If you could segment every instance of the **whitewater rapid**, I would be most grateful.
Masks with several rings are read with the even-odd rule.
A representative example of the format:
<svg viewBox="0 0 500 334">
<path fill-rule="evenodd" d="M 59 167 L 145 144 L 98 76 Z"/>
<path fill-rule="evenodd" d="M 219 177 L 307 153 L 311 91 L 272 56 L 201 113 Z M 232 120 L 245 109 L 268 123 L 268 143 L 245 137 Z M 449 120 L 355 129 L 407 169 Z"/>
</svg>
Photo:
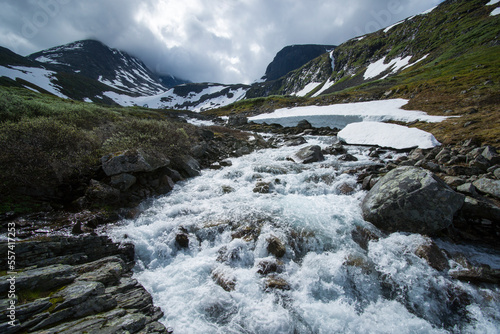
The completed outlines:
<svg viewBox="0 0 500 334">
<path fill-rule="evenodd" d="M 325 161 L 306 165 L 297 164 L 286 159 L 301 147 L 283 147 L 258 151 L 244 157 L 231 159 L 233 165 L 219 170 L 204 170 L 201 176 L 178 183 L 171 193 L 146 204 L 147 208 L 137 219 L 123 221 L 111 231 L 113 238 L 134 243 L 136 252 L 135 278 L 152 294 L 155 305 L 160 306 L 165 315 L 161 321 L 177 333 L 498 333 L 500 326 L 499 290 L 492 287 L 478 287 L 452 279 L 447 273 L 436 271 L 414 253 L 418 247 L 429 242 L 429 238 L 416 234 L 394 233 L 387 236 L 362 219 L 360 204 L 366 193 L 359 188 L 355 175 L 345 172 L 356 167 L 375 163 L 368 157 L 368 148 L 350 147 L 348 151 L 359 159 L 355 162 L 338 161 L 338 157 L 327 155 Z M 308 145 L 329 146 L 336 139 L 325 137 L 307 137 Z M 355 237 L 360 230 L 376 237 L 363 246 Z M 273 242 L 284 247 L 284 255 L 278 259 L 268 247 Z M 493 254 L 482 254 L 491 265 L 500 267 L 500 257 Z M 440 240 L 440 245 L 452 253 L 455 246 Z M 183 235 L 186 249 L 179 244 L 179 235 Z M 459 263 L 450 260 L 451 269 L 460 267 Z M 398 158 L 395 154 L 388 153 L 383 159 Z"/>
</svg>

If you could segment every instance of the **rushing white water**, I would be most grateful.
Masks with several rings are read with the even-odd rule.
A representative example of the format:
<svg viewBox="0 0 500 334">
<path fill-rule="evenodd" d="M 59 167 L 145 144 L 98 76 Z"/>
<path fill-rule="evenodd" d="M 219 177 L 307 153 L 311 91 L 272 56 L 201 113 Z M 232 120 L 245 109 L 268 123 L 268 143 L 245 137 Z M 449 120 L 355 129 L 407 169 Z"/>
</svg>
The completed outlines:
<svg viewBox="0 0 500 334">
<path fill-rule="evenodd" d="M 457 281 L 431 267 L 414 253 L 417 247 L 428 242 L 428 238 L 415 234 L 396 233 L 386 236 L 361 218 L 360 202 L 365 194 L 356 184 L 356 176 L 342 172 L 353 167 L 372 163 L 363 148 L 350 148 L 350 152 L 360 159 L 356 162 L 339 162 L 335 156 L 326 156 L 327 161 L 302 166 L 285 159 L 298 150 L 297 146 L 259 151 L 232 161 L 234 165 L 218 170 L 205 170 L 201 176 L 178 184 L 171 193 L 154 201 L 138 219 L 121 222 L 112 232 L 117 240 L 127 239 L 135 244 L 137 261 L 135 276 L 153 296 L 155 303 L 166 313 L 162 321 L 177 333 L 497 333 L 500 326 L 499 291 L 492 288 L 478 287 Z M 370 241 L 363 248 L 352 239 L 359 228 L 381 237 Z M 315 144 L 326 147 L 332 138 L 308 138 L 308 145 Z M 285 245 L 285 254 L 278 260 L 269 244 Z M 188 236 L 189 246 L 183 249 L 175 238 L 181 234 Z M 269 193 L 254 192 L 254 188 L 263 182 L 269 187 Z M 346 184 L 357 190 L 345 196 Z"/>
</svg>

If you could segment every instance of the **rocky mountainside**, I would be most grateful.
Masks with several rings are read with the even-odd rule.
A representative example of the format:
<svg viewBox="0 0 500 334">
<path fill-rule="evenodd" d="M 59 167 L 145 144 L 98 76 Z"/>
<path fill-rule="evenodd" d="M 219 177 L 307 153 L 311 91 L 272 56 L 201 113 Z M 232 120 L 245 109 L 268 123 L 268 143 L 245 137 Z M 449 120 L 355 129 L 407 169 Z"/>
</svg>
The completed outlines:
<svg viewBox="0 0 500 334">
<path fill-rule="evenodd" d="M 92 40 L 83 40 L 45 50 L 32 54 L 28 57 L 39 62 L 51 64 L 61 72 L 75 72 L 115 88 L 121 90 L 142 95 L 150 95 L 157 94 L 165 90 L 165 86 L 160 83 L 159 78 L 148 69 L 142 61 L 122 51 L 110 48 L 98 41 Z"/>
<path fill-rule="evenodd" d="M 278 52 L 272 62 L 268 66 L 264 78 L 268 81 L 276 80 L 290 72 L 299 68 L 308 62 L 329 51 L 333 50 L 336 47 L 332 45 L 315 45 L 311 44 L 309 45 L 295 45 L 287 46 Z"/>
<path fill-rule="evenodd" d="M 0 85 L 28 88 L 40 92 L 81 101 L 128 106 L 147 106 L 151 108 L 167 108 L 199 111 L 223 106 L 244 98 L 249 85 L 226 85 L 209 83 L 193 84 L 181 79 L 168 75 L 158 75 L 149 70 L 142 61 L 122 51 L 110 48 L 100 42 L 92 40 L 84 40 L 38 52 L 26 57 L 20 56 L 5 48 L 0 48 Z"/>
<path fill-rule="evenodd" d="M 255 85 L 248 95 L 252 97 L 275 95 L 291 95 L 302 91 L 302 96 L 312 96 L 339 91 L 366 83 L 390 78 L 399 74 L 410 77 L 428 73 L 434 78 L 468 65 L 474 55 L 482 58 L 477 60 L 482 62 L 484 66 L 492 66 L 493 54 L 498 54 L 500 28 L 499 17 L 492 11 L 499 5 L 493 1 L 483 0 L 468 1 L 458 0 L 449 0 L 442 3 L 434 9 L 406 19 L 384 29 L 349 40 L 335 48 L 330 54 L 323 54 L 298 69 L 291 71 L 282 78 Z M 440 69 L 436 72 L 435 65 L 439 65 Z"/>
</svg>

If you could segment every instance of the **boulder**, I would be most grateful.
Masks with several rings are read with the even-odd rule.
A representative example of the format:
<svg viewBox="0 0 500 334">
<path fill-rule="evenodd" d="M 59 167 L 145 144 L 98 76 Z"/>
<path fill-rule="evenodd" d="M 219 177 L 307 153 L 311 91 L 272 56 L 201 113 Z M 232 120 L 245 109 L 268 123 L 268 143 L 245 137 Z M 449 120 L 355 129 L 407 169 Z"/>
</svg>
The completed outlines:
<svg viewBox="0 0 500 334">
<path fill-rule="evenodd" d="M 121 191 L 125 191 L 129 189 L 130 187 L 136 183 L 137 179 L 136 177 L 130 174 L 124 173 L 116 175 L 115 175 L 111 177 L 110 185 L 120 190 Z"/>
<path fill-rule="evenodd" d="M 183 158 L 176 162 L 179 164 L 179 171 L 184 175 L 188 177 L 193 177 L 201 175 L 201 167 L 198 161 L 192 157 L 190 156 L 184 156 Z"/>
<path fill-rule="evenodd" d="M 408 166 L 394 169 L 381 179 L 370 191 L 363 201 L 362 210 L 364 219 L 372 223 L 380 229 L 390 232 L 396 231 L 427 234 L 431 235 L 451 225 L 454 215 L 463 205 L 465 196 L 454 191 L 440 179 L 430 172 L 421 168 Z"/>
<path fill-rule="evenodd" d="M 299 121 L 297 125 L 297 128 L 304 129 L 311 129 L 313 128 L 310 122 L 304 119 L 304 120 Z"/>
<path fill-rule="evenodd" d="M 170 164 L 170 160 L 166 158 L 161 159 L 145 153 L 145 152 L 139 149 L 137 150 L 129 150 L 122 152 L 105 155 L 101 159 L 102 167 L 107 176 L 111 176 L 123 173 L 144 172 L 150 172 L 159 168 L 164 167 Z"/>
<path fill-rule="evenodd" d="M 120 197 L 120 191 L 110 186 L 95 180 L 91 180 L 90 184 L 86 191 L 86 198 L 90 201 L 97 204 L 115 204 L 119 201 Z"/>
<path fill-rule="evenodd" d="M 500 180 L 496 180 L 485 178 L 481 178 L 474 182 L 473 181 L 473 185 L 481 192 L 492 196 L 498 198 L 500 198 Z"/>
<path fill-rule="evenodd" d="M 499 164 L 500 162 L 500 157 L 497 152 L 495 148 L 487 145 L 481 154 L 491 165 Z"/>
<path fill-rule="evenodd" d="M 301 149 L 293 155 L 289 157 L 289 159 L 297 163 L 302 163 L 304 164 L 316 162 L 325 160 L 324 159 L 324 157 L 321 151 L 321 150 L 320 146 L 316 145 L 311 145 L 313 146 L 308 146 Z"/>
</svg>

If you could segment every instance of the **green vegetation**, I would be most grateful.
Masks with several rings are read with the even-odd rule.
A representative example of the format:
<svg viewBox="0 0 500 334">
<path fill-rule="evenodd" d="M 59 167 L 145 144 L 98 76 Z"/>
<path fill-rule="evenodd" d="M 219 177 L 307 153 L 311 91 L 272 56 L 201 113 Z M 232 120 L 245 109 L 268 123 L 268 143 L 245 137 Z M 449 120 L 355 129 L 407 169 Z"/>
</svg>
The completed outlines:
<svg viewBox="0 0 500 334">
<path fill-rule="evenodd" d="M 461 0 L 445 2 L 429 14 L 416 16 L 386 31 L 381 30 L 358 39 L 349 40 L 336 48 L 333 53 L 335 61 L 335 72 L 327 68 L 327 55 L 318 58 L 278 80 L 262 84 L 254 90 L 255 96 L 269 92 L 276 94 L 286 94 L 290 84 L 294 84 L 302 74 L 307 75 L 305 68 L 328 72 L 337 83 L 318 97 L 297 99 L 292 102 L 283 97 L 258 98 L 244 101 L 216 110 L 213 114 L 226 115 L 230 113 L 256 114 L 294 105 L 317 105 L 389 98 L 404 98 L 410 100 L 405 109 L 422 110 L 435 115 L 462 116 L 441 123 L 433 124 L 419 123 L 414 125 L 432 133 L 443 143 L 454 143 L 471 138 L 479 142 L 500 147 L 500 71 L 500 46 L 498 42 L 500 34 L 500 15 L 489 16 L 494 6 L 485 6 L 487 0 Z M 404 57 L 412 55 L 412 62 L 428 57 L 396 75 L 385 79 L 365 82 L 363 76 L 368 65 L 378 59 L 386 58 L 386 62 L 398 57 Z"/>
<path fill-rule="evenodd" d="M 70 192 L 78 192 L 80 186 L 98 171 L 101 157 L 105 154 L 139 148 L 153 153 L 158 156 L 174 159 L 189 149 L 191 137 L 194 133 L 193 127 L 188 124 L 175 122 L 169 119 L 167 113 L 136 107 L 130 108 L 112 107 L 66 100 L 48 95 L 39 94 L 25 89 L 0 87 L 0 212 L 11 211 L 28 212 L 40 206 L 39 200 L 59 200 Z"/>
</svg>

